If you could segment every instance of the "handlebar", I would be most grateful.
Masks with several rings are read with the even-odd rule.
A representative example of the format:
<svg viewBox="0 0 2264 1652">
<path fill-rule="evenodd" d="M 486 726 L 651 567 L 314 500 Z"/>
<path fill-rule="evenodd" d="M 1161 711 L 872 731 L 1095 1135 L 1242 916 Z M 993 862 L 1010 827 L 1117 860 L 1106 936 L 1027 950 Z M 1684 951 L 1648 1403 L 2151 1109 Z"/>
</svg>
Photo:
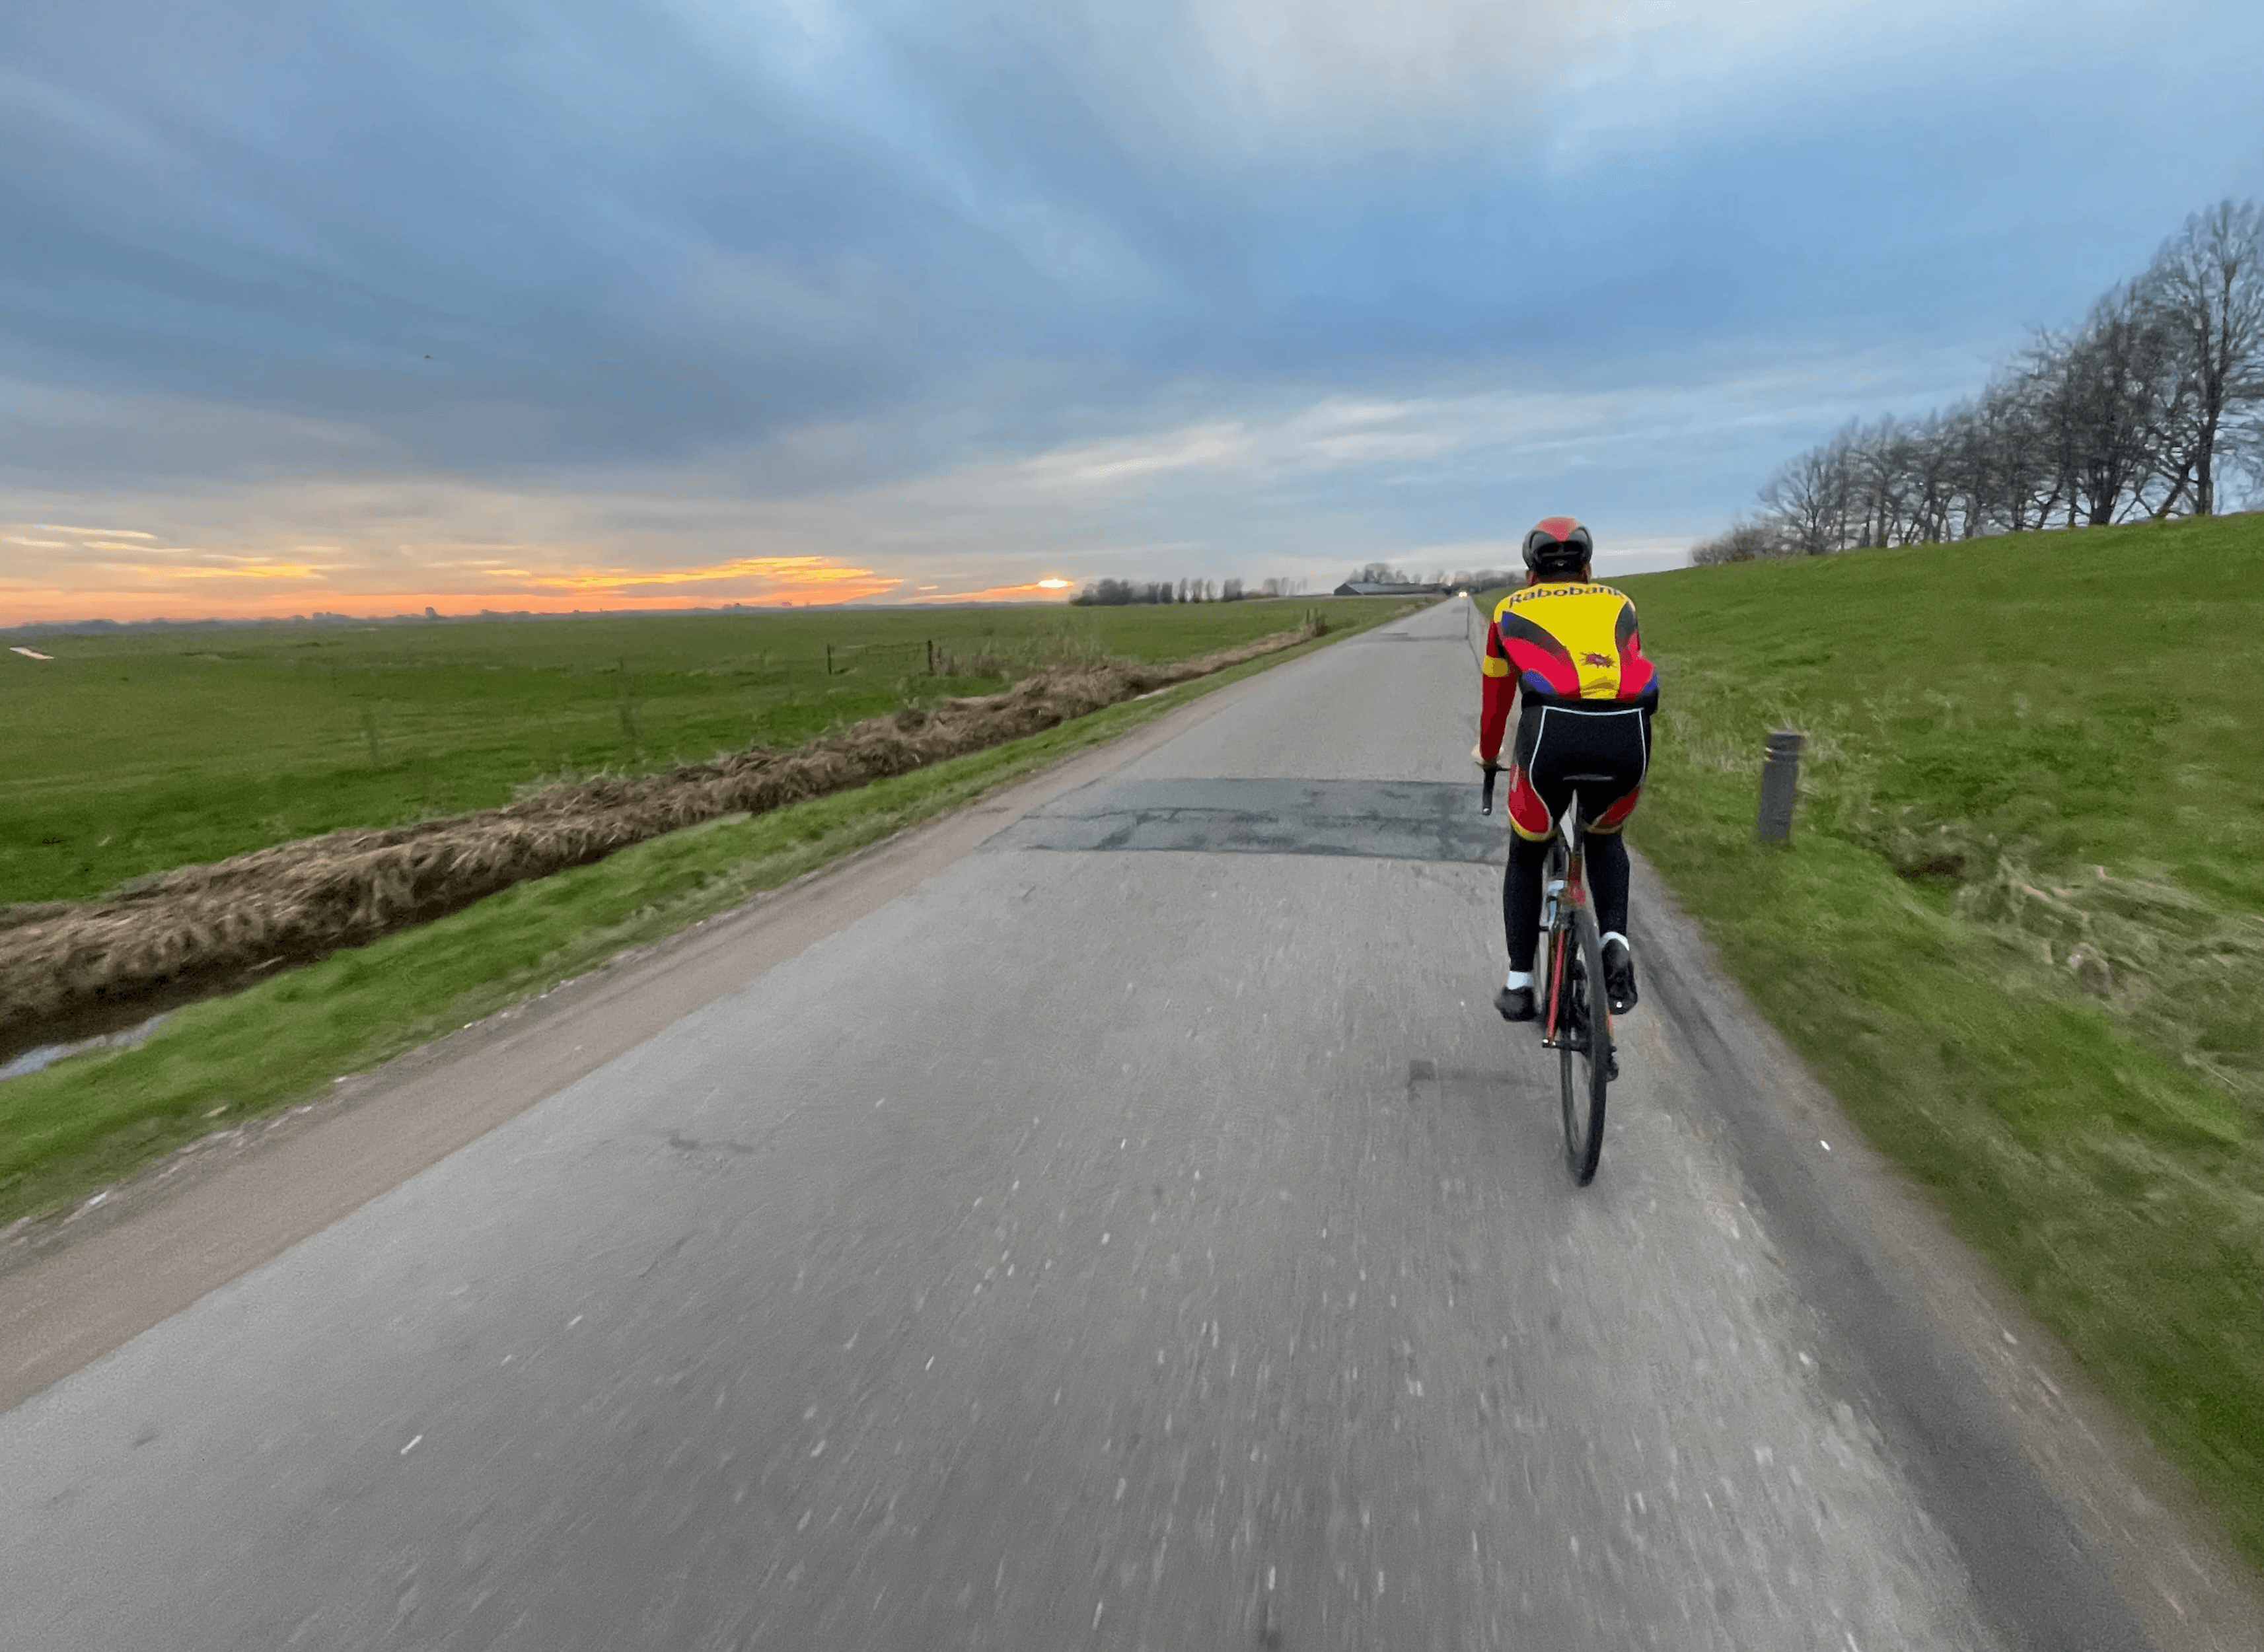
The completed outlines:
<svg viewBox="0 0 2264 1652">
<path fill-rule="evenodd" d="M 1482 792 L 1481 814 L 1489 816 L 1493 813 L 1495 785 L 1501 768 L 1498 765 L 1490 764 L 1484 766 Z"/>
</svg>

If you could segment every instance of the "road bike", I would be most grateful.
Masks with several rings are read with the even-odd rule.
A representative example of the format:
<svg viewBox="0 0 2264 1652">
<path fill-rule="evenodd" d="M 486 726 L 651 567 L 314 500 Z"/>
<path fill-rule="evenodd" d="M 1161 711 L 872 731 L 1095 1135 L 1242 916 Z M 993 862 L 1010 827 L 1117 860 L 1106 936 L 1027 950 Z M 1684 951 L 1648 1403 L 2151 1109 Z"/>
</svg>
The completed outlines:
<svg viewBox="0 0 2264 1652">
<path fill-rule="evenodd" d="M 1585 1186 L 1593 1180 L 1600 1159 L 1608 1083 L 1617 1076 L 1617 1063 L 1598 927 L 1586 895 L 1578 791 L 1553 830 L 1544 871 L 1540 960 L 1540 1026 L 1543 1047 L 1559 1052 L 1561 1105 L 1567 1163 L 1577 1184 Z M 1498 766 L 1484 771 L 1481 813 L 1491 815 Z M 1607 785 L 1608 776 L 1566 776 L 1576 786 L 1584 779 Z"/>
</svg>

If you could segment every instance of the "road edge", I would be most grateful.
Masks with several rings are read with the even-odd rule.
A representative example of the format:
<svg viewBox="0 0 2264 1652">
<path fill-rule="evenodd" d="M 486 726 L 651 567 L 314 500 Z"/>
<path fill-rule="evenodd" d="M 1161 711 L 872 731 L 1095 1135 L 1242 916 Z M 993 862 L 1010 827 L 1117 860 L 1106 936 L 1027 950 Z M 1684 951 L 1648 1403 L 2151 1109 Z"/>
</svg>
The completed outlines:
<svg viewBox="0 0 2264 1652">
<path fill-rule="evenodd" d="M 1189 699 L 1134 728 L 1063 756 L 965 804 L 946 810 L 658 939 L 620 953 L 600 967 L 335 1084 L 328 1093 L 200 1139 L 45 1221 L 18 1221 L 0 1258 L 0 1411 L 10 1409 L 381 1194 L 707 1004 L 908 892 L 1033 808 L 1128 763 L 1228 707 L 1272 670 L 1326 648 L 1322 641 L 1228 681 L 1196 679 Z M 1330 641 L 1368 634 L 1404 613 Z"/>
<path fill-rule="evenodd" d="M 1805 1230 L 1791 1253 L 1827 1257 L 1806 1292 L 1854 1348 L 1867 1400 L 1909 1477 L 1970 1568 L 1980 1562 L 1976 1598 L 2014 1607 L 2004 1628 L 2014 1645 L 2060 1646 L 2053 1619 L 2104 1632 L 2097 1594 L 2108 1591 L 2157 1652 L 2244 1652 L 2264 1644 L 2264 1591 L 2185 1474 L 2092 1381 L 2079 1362 L 1986 1259 L 1960 1239 L 1925 1192 L 1877 1148 L 1753 1003 L 1662 877 L 1635 855 L 1636 909 L 1653 938 L 1641 944 L 1653 960 L 1679 952 L 1704 974 L 1719 1010 L 1679 988 L 1673 967 L 1646 972 L 1651 1006 L 1692 1034 L 1694 1059 L 1715 1058 L 1748 1079 L 1750 1105 L 1724 1117 L 1736 1161 L 1765 1220 Z M 2024 1501 L 2006 1470 L 2029 1471 L 2052 1506 L 2026 1508 L 2024 1518 L 2065 1530 L 1999 1531 L 1988 1525 Z M 1914 1323 L 1932 1331 L 1927 1346 L 1894 1339 Z M 2107 1576 L 2086 1580 L 2086 1546 Z"/>
</svg>

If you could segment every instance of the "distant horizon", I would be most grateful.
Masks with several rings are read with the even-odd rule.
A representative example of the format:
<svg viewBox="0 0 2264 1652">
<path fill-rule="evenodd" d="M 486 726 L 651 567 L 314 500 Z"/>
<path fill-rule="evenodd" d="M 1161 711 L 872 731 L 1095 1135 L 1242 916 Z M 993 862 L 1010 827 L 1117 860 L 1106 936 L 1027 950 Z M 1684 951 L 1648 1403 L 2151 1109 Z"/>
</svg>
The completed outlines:
<svg viewBox="0 0 2264 1652">
<path fill-rule="evenodd" d="M 64 619 L 36 619 L 0 625 L 0 635 L 68 631 L 77 627 L 201 627 L 364 622 L 432 623 L 440 620 L 711 614 L 820 610 L 896 610 L 986 606 L 1069 606 L 1084 587 L 1116 576 L 1105 575 L 1080 583 L 1064 583 L 1039 595 L 1034 587 L 1017 588 L 1030 594 L 968 593 L 893 599 L 847 598 L 836 601 L 776 598 L 677 606 L 661 605 L 661 600 L 636 606 L 594 608 L 516 608 L 442 609 L 437 602 L 381 612 L 325 609 L 259 613 L 150 614 L 131 619 L 83 614 Z M 1647 548 L 1621 553 L 1616 560 L 1639 560 L 1650 565 L 1617 570 L 1609 576 L 1624 577 L 1635 573 L 1665 571 L 1688 565 L 1687 552 L 1667 553 Z M 1304 601 L 1333 594 L 1336 585 L 1357 576 L 1351 569 L 1337 579 L 1298 597 L 1272 596 L 1248 587 L 1238 601 Z M 1406 570 L 1413 583 L 1429 583 L 1429 574 Z"/>
<path fill-rule="evenodd" d="M 1067 598 L 1050 595 L 1042 598 L 954 599 L 892 603 L 853 599 L 835 603 L 737 603 L 683 607 L 514 610 L 484 609 L 471 612 L 413 611 L 383 613 L 353 613 L 326 610 L 301 613 L 194 617 L 156 616 L 126 621 L 97 615 L 68 620 L 33 620 L 0 627 L 0 635 L 62 632 L 91 627 L 115 629 L 172 627 L 182 628 L 352 624 L 428 624 L 487 620 L 558 620 L 580 618 L 681 617 L 793 612 L 945 610 L 979 607 L 1072 606 Z M 1303 602 L 1334 596 L 1334 587 L 1293 596 L 1250 592 L 1231 600 L 1252 602 Z"/>
</svg>

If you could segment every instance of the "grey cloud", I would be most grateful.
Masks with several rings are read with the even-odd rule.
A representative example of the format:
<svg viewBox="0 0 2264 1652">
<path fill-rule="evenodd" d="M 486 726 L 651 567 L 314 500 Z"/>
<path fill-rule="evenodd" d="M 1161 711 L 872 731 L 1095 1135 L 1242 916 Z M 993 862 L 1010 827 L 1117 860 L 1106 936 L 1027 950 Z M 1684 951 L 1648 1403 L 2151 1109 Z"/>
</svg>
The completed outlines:
<svg viewBox="0 0 2264 1652">
<path fill-rule="evenodd" d="M 2105 95 L 2130 66 L 2073 58 L 2044 83 L 2006 87 L 1980 57 L 1883 97 L 1840 78 L 1784 116 L 1785 83 L 1738 87 L 1749 120 L 1730 137 L 1675 126 L 1590 167 L 1535 163 L 1532 112 L 1500 100 L 1569 48 L 1542 5 L 1439 0 L 1426 8 L 1282 0 L 78 0 L 11 8 L 0 30 L 0 486 L 21 497 L 207 501 L 186 518 L 219 523 L 231 486 L 250 523 L 395 521 L 387 498 L 426 489 L 434 519 L 461 508 L 483 535 L 621 543 L 624 558 L 665 557 L 744 533 L 763 511 L 876 554 L 954 533 L 1028 548 L 1482 536 L 1560 477 L 1653 512 L 1695 497 L 1725 516 L 1782 453 L 1904 389 L 1790 368 L 1930 344 L 1981 364 L 2142 257 L 2182 207 L 2234 185 L 2178 181 L 2256 152 L 2254 103 L 2202 85 L 2177 133 Z M 911 482 L 995 474 L 1034 453 L 1223 421 L 1257 426 L 1334 394 L 1447 407 L 1425 431 L 1329 437 L 1358 467 L 1177 473 L 1172 486 L 1052 515 L 1008 489 L 985 506 L 889 504 Z M 1542 451 L 1433 438 L 1470 414 L 1455 398 L 1607 395 L 1608 431 Z M 1774 363 L 1789 374 L 1731 420 L 1661 422 L 1640 397 L 1738 380 Z M 2071 127 L 2170 184 L 2094 192 L 2101 213 L 2068 214 Z M 2254 54 L 2222 19 L 2162 29 L 2159 50 L 2230 83 Z M 1637 109 L 1655 85 L 1629 72 L 1590 90 Z M 674 492 L 713 506 L 696 525 L 645 503 Z M 1303 18 L 1315 25 L 1261 62 L 1266 40 Z M 1970 381 L 1935 373 L 1929 400 Z"/>
<path fill-rule="evenodd" d="M 1103 289 L 1138 257 L 1104 214 L 1083 214 L 1056 179 L 1040 178 L 1021 201 L 990 177 L 969 179 L 961 198 L 824 108 L 824 89 L 711 55 L 663 13 L 595 5 L 395 11 L 114 4 L 54 12 L 23 42 L 0 91 L 0 197 L 13 243 L 0 291 L 13 318 L 0 347 L 18 375 L 83 388 L 188 395 L 365 424 L 432 464 L 671 455 L 806 422 L 867 413 L 1003 348 L 1043 349 L 1084 286 Z"/>
</svg>

